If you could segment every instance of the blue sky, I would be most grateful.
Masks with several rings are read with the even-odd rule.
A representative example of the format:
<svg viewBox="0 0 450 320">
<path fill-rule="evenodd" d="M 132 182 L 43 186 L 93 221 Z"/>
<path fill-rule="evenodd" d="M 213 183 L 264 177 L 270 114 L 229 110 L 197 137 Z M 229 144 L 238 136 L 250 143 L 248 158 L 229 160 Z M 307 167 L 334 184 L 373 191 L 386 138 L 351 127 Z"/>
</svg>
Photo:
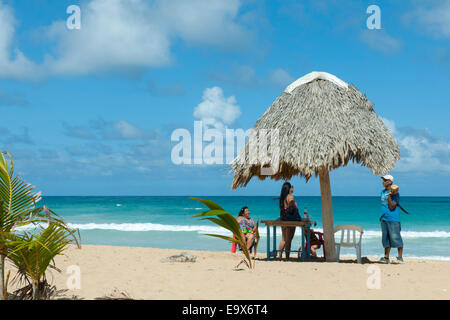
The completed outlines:
<svg viewBox="0 0 450 320">
<path fill-rule="evenodd" d="M 232 177 L 226 165 L 174 165 L 171 160 L 171 133 L 178 128 L 192 129 L 195 120 L 211 120 L 216 126 L 249 129 L 290 83 L 311 71 L 326 71 L 359 88 L 375 105 L 375 110 L 395 136 L 401 150 L 401 159 L 391 173 L 395 176 L 403 195 L 450 196 L 450 150 L 449 104 L 450 98 L 450 1 L 339 1 L 335 0 L 293 1 L 262 1 L 101 0 L 71 1 L 31 0 L 0 0 L 0 149 L 10 151 L 14 156 L 17 173 L 48 195 L 277 195 L 281 182 L 255 180 L 245 189 L 231 190 Z M 377 195 L 381 186 L 380 179 L 364 167 L 351 165 L 331 172 L 332 195 Z M 298 195 L 320 195 L 319 184 L 315 178 L 306 183 L 299 177 L 291 179 Z M 69 30 L 66 26 L 68 5 L 78 5 L 81 9 L 81 30 Z M 379 5 L 382 30 L 368 30 L 366 23 L 370 15 L 366 11 L 371 4 Z"/>
</svg>

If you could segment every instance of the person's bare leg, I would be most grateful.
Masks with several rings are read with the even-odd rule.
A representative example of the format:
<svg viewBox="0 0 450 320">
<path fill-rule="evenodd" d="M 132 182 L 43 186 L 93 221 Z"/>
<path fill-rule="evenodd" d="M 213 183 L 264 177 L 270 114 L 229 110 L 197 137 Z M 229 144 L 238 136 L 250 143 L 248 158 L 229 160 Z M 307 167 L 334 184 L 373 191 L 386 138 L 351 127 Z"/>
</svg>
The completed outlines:
<svg viewBox="0 0 450 320">
<path fill-rule="evenodd" d="M 298 252 L 298 254 L 297 258 L 300 260 L 303 249 L 300 245 Z"/>
<path fill-rule="evenodd" d="M 404 247 L 399 247 L 398 250 L 398 257 L 401 258 L 402 258 L 403 248 Z"/>
<path fill-rule="evenodd" d="M 386 247 L 385 250 L 385 258 L 388 259 L 389 259 L 389 256 L 391 247 Z"/>
<path fill-rule="evenodd" d="M 281 260 L 282 258 L 282 254 L 284 247 L 285 249 L 286 237 L 286 227 L 281 227 L 282 233 L 282 238 L 279 245 L 279 252 L 278 259 Z"/>
<path fill-rule="evenodd" d="M 250 249 L 253 244 L 253 243 L 255 239 L 253 234 L 248 234 L 247 233 L 246 238 L 247 249 Z"/>
<path fill-rule="evenodd" d="M 286 250 L 286 259 L 289 260 L 291 247 L 292 240 L 295 234 L 295 227 L 288 227 L 287 230 L 287 237 L 285 246 Z"/>
<path fill-rule="evenodd" d="M 301 240 L 298 254 L 298 259 L 302 258 L 301 257 L 302 251 L 305 249 L 302 246 L 302 242 Z M 305 240 L 305 247 L 306 245 L 306 241 L 305 237 L 304 236 L 305 233 L 306 235 L 306 228 L 304 228 L 301 237 L 303 237 Z"/>
<path fill-rule="evenodd" d="M 311 254 L 313 257 L 317 257 L 316 249 L 320 248 L 319 247 L 318 245 L 312 245 L 311 248 Z"/>
<path fill-rule="evenodd" d="M 286 260 L 289 260 L 290 256 L 291 243 L 290 239 L 290 235 L 291 231 L 289 227 L 287 229 L 286 235 L 285 246 L 285 250 Z"/>
</svg>

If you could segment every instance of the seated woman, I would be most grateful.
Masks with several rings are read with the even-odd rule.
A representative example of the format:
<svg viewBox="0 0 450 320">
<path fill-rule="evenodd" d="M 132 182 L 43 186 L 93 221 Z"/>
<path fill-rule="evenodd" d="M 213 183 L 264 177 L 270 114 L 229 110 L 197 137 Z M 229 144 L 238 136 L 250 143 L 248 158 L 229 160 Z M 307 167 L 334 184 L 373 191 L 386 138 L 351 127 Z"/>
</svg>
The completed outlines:
<svg viewBox="0 0 450 320">
<path fill-rule="evenodd" d="M 321 248 L 321 241 L 319 240 L 315 234 L 315 231 L 312 229 L 310 229 L 310 246 L 311 256 L 315 258 L 317 258 L 317 255 L 316 250 Z M 306 238 L 306 234 L 307 230 L 306 227 L 304 227 L 304 232 Z M 301 250 L 300 248 L 298 257 L 300 258 L 301 254 Z"/>
<path fill-rule="evenodd" d="M 247 249 L 250 249 L 253 245 L 255 240 L 256 232 L 256 225 L 253 219 L 249 218 L 250 214 L 249 208 L 245 206 L 240 210 L 239 215 L 237 218 L 237 222 L 238 222 L 244 235 L 244 239 L 246 243 L 247 247 Z"/>
<path fill-rule="evenodd" d="M 315 234 L 313 229 L 310 229 L 311 234 L 310 237 L 310 242 L 311 256 L 313 257 L 317 257 L 317 255 L 316 250 L 320 248 L 321 246 L 321 242 L 317 237 Z"/>
</svg>

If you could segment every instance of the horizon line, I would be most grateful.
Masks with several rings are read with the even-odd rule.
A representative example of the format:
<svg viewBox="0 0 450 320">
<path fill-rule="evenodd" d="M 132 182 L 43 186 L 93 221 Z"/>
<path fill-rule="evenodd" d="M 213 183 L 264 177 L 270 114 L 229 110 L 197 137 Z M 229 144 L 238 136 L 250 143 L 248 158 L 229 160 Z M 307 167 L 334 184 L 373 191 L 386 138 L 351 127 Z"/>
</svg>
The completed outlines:
<svg viewBox="0 0 450 320">
<path fill-rule="evenodd" d="M 279 197 L 280 196 L 273 195 L 42 195 L 43 199 L 45 197 Z M 431 198 L 450 197 L 450 195 L 435 196 L 419 195 L 402 195 L 402 197 L 426 197 Z M 331 197 L 380 197 L 377 195 L 337 195 Z M 321 195 L 297 195 L 297 197 L 321 197 Z"/>
</svg>

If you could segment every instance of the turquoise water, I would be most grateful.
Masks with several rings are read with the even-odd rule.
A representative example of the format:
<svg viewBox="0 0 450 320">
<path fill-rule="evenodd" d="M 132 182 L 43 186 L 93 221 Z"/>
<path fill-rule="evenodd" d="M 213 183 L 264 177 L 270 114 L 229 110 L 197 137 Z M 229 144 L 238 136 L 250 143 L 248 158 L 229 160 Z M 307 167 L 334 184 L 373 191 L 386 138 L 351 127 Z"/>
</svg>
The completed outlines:
<svg viewBox="0 0 450 320">
<path fill-rule="evenodd" d="M 207 221 L 200 221 L 191 216 L 207 209 L 202 204 L 187 197 L 44 197 L 41 204 L 46 205 L 64 218 L 71 226 L 80 230 L 83 244 L 92 244 L 202 250 L 228 251 L 232 246 L 226 241 L 202 235 L 202 233 L 210 233 L 227 234 L 227 231 Z M 410 214 L 401 213 L 402 225 L 402 235 L 404 242 L 404 256 L 434 259 L 450 260 L 450 197 L 401 197 L 401 204 Z M 380 210 L 380 197 L 333 197 L 334 225 L 343 224 L 360 224 L 364 229 L 362 252 L 364 256 L 380 256 L 383 252 L 379 222 Z M 243 205 L 248 206 L 255 221 L 276 219 L 279 215 L 278 203 L 274 197 L 204 197 L 218 203 L 235 217 Z M 316 230 L 322 230 L 320 197 L 296 197 L 300 212 L 307 206 L 308 212 L 317 223 Z M 263 225 L 260 229 L 262 240 L 258 251 L 266 252 L 266 229 Z M 297 249 L 301 241 L 298 229 L 293 244 L 293 249 Z M 354 250 L 344 248 L 341 255 L 354 255 Z M 396 249 L 391 255 L 396 255 Z"/>
</svg>

